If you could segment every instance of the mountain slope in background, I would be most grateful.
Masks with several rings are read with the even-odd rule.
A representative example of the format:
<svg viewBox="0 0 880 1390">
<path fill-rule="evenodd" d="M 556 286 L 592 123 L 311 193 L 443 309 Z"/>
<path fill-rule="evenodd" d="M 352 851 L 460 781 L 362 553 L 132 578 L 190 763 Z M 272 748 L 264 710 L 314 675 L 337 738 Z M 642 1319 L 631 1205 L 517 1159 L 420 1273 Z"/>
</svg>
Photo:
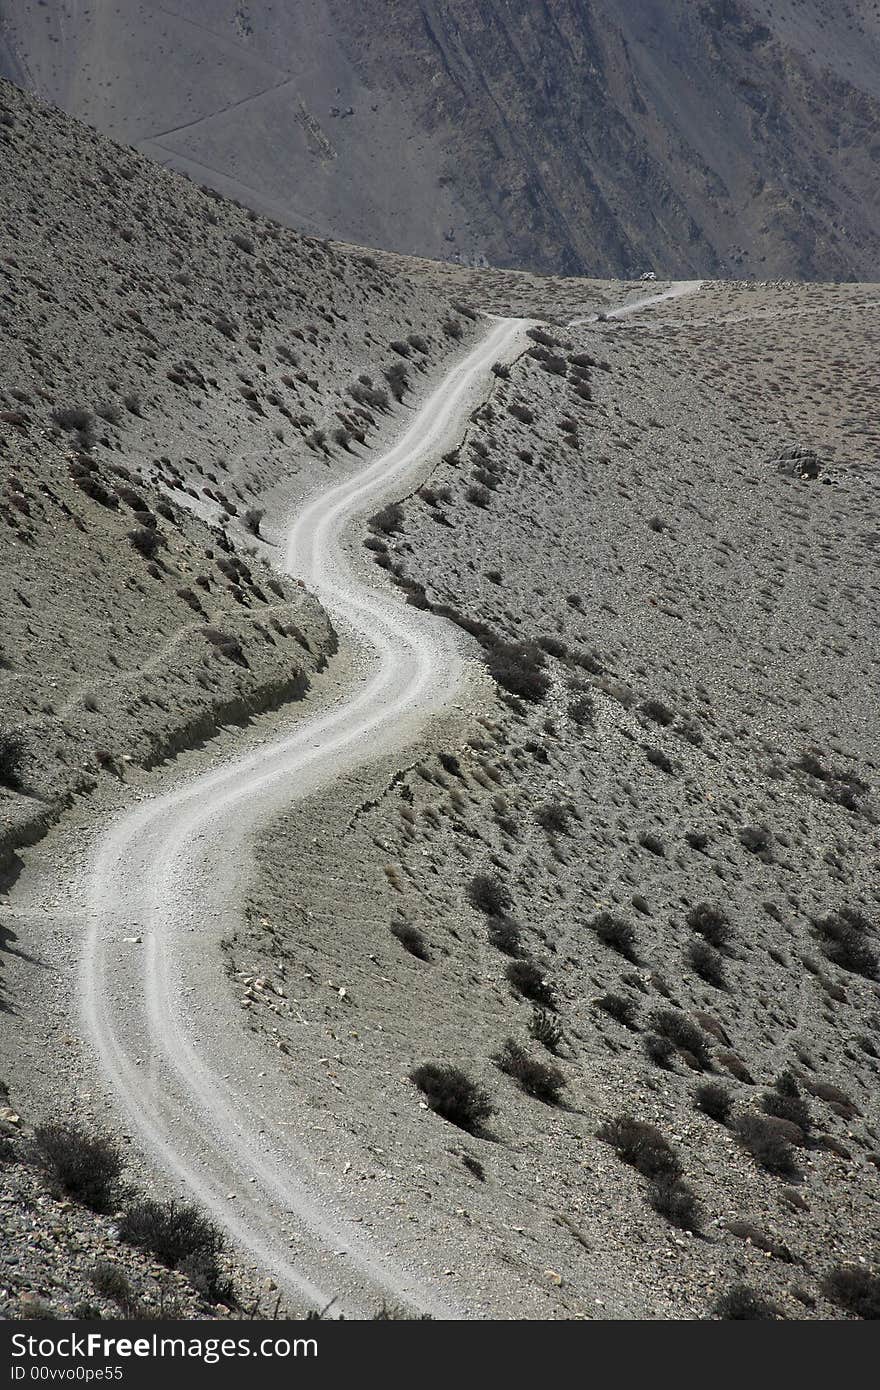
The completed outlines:
<svg viewBox="0 0 880 1390">
<path fill-rule="evenodd" d="M 871 0 L 845 0 L 830 12 L 820 0 L 668 0 L 419 0 L 410 4 L 305 0 L 293 7 L 243 0 L 66 3 L 8 0 L 0 8 L 0 72 L 152 157 L 313 234 L 439 257 L 568 273 L 631 274 L 652 265 L 665 273 L 838 279 L 875 278 L 880 250 L 880 195 L 874 173 L 880 141 L 880 14 Z"/>
</svg>

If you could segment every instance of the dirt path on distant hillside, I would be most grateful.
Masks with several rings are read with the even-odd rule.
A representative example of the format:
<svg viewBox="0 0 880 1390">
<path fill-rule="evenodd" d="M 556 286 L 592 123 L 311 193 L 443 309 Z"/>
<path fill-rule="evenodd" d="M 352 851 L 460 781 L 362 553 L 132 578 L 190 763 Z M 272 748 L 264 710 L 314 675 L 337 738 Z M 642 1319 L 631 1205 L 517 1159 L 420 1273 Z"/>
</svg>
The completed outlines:
<svg viewBox="0 0 880 1390">
<path fill-rule="evenodd" d="M 383 1300 L 407 1303 L 440 1318 L 460 1316 L 430 1275 L 432 1252 L 426 1249 L 424 1270 L 404 1267 L 387 1253 L 394 1234 L 383 1230 L 379 1247 L 347 1219 L 338 1195 L 315 1169 L 304 1141 L 302 1118 L 288 1113 L 293 1098 L 282 1055 L 268 1052 L 230 1012 L 230 990 L 220 974 L 218 943 L 235 929 L 235 904 L 250 832 L 284 807 L 379 755 L 413 743 L 428 719 L 462 697 L 468 666 L 452 625 L 406 605 L 378 572 L 342 545 L 347 527 L 417 483 L 431 458 L 460 440 L 467 413 L 482 396 L 491 363 L 514 354 L 522 344 L 524 320 L 495 321 L 482 339 L 431 394 L 394 447 L 345 481 L 309 500 L 288 530 L 285 568 L 313 589 L 356 654 L 358 674 L 352 687 L 299 721 L 293 730 L 204 775 L 137 804 L 105 830 L 97 844 L 85 892 L 89 927 L 84 938 L 80 983 L 83 1030 L 129 1131 L 186 1193 L 207 1208 L 236 1244 L 298 1304 L 336 1302 L 348 1316 L 370 1315 Z M 640 302 L 652 303 L 683 291 L 676 287 Z"/>
<path fill-rule="evenodd" d="M 670 300 L 685 297 L 698 291 L 703 282 L 699 280 L 674 282 L 665 290 L 639 298 L 618 308 L 603 311 L 602 317 L 606 319 L 617 319 L 626 317 L 639 310 Z M 599 321 L 600 316 L 597 312 L 571 319 L 567 326 L 574 327 Z"/>
</svg>

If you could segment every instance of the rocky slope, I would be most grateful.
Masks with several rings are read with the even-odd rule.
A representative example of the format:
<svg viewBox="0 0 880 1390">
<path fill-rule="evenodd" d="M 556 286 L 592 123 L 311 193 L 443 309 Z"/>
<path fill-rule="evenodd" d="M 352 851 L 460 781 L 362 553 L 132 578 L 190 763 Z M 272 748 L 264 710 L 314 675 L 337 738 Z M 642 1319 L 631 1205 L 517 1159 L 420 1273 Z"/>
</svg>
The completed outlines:
<svg viewBox="0 0 880 1390">
<path fill-rule="evenodd" d="M 252 1024 L 291 1049 L 291 1095 L 319 1109 L 326 1165 L 350 1176 L 353 1202 L 367 1185 L 376 1226 L 401 1204 L 462 1286 L 536 1317 L 704 1317 L 736 1285 L 749 1285 L 782 1317 L 827 1319 L 857 1306 L 840 1295 L 876 1261 L 880 1190 L 877 831 L 876 430 L 867 393 L 876 347 L 878 287 L 712 286 L 631 320 L 537 334 L 530 350 L 498 383 L 461 444 L 396 514 L 377 517 L 365 543 L 406 598 L 459 624 L 494 677 L 496 696 L 435 738 L 412 767 L 386 769 L 383 787 L 354 780 L 267 830 L 247 930 L 230 945 L 230 977 Z M 423 1063 L 457 1067 L 484 1090 L 495 1113 L 469 1130 L 431 1113 L 410 1074 Z M 655 1126 L 676 1154 L 676 1180 L 664 1183 L 644 1160 L 607 1126 L 622 1116 Z"/>
<path fill-rule="evenodd" d="M 568 273 L 629 276 L 653 265 L 662 274 L 869 279 L 877 274 L 880 220 L 876 179 L 880 22 L 872 0 L 849 0 L 830 8 L 819 0 L 673 0 L 559 0 L 555 3 L 441 0 L 402 4 L 311 0 L 290 7 L 226 0 L 157 5 L 46 5 L 12 0 L 0 22 L 0 72 L 155 158 L 308 232 L 431 256 Z"/>
<path fill-rule="evenodd" d="M 210 196 L 4 85 L 0 110 L 0 171 L 5 192 L 2 259 L 0 425 L 3 616 L 0 634 L 0 783 L 3 867 L 13 848 L 37 836 L 71 798 L 135 765 L 149 767 L 230 721 L 301 696 L 334 647 L 335 636 L 313 599 L 270 570 L 274 549 L 261 534 L 260 515 L 271 492 L 275 512 L 357 453 L 417 381 L 474 329 L 441 293 L 417 286 L 355 254 L 342 255 Z"/>
<path fill-rule="evenodd" d="M 4 86 L 0 95 L 0 165 L 5 193 L 1 263 L 0 523 L 4 527 L 0 794 L 7 881 L 20 867 L 13 854 L 74 802 L 71 839 L 87 836 L 93 789 L 102 808 L 157 788 L 156 763 L 259 711 L 304 698 L 325 663 L 341 677 L 332 629 L 313 599 L 273 570 L 273 518 L 396 429 L 424 383 L 475 331 L 472 306 L 547 320 L 422 488 L 375 518 L 362 539 L 403 600 L 432 608 L 460 628 L 482 670 L 482 700 L 439 723 L 411 765 L 372 765 L 266 829 L 241 924 L 224 945 L 230 1025 L 253 1029 L 282 1059 L 317 1162 L 346 1197 L 347 1210 L 401 1253 L 425 1247 L 475 1316 L 703 1318 L 732 1287 L 746 1283 L 784 1317 L 834 1317 L 865 1309 L 878 1225 L 877 657 L 874 648 L 877 424 L 871 413 L 879 287 L 718 284 L 630 319 L 565 327 L 569 318 L 634 297 L 636 289 L 413 262 L 308 240 L 222 201 Z M 9 1314 L 212 1309 L 192 1286 L 117 1238 L 122 1191 L 95 1217 L 48 1184 L 32 1128 L 75 1095 L 79 1121 L 98 1110 L 66 1011 L 79 922 L 63 910 L 29 916 L 1 905 L 0 1136 L 3 1244 L 0 1305 Z M 491 1114 L 464 1129 L 435 1114 L 410 1074 L 422 1064 L 458 1066 L 485 1091 Z M 123 1180 L 168 1195 L 121 1134 Z M 181 757 L 177 775 L 218 750 Z M 624 1115 L 660 1134 L 612 1126 Z"/>
<path fill-rule="evenodd" d="M 280 228 L 187 183 L 4 84 L 0 88 L 0 175 L 4 190 L 0 263 L 0 526 L 2 530 L 0 642 L 0 868 L 4 890 L 18 877 L 31 846 L 74 804 L 87 819 L 89 799 L 143 795 L 150 769 L 271 708 L 297 705 L 336 651 L 336 634 L 315 599 L 278 572 L 271 531 L 297 498 L 354 462 L 474 330 L 473 319 L 439 292 L 348 248 L 344 253 Z M 53 914 L 23 919 L 0 902 L 0 1226 L 0 1309 L 12 1316 L 215 1316 L 216 1297 L 118 1237 L 119 1213 L 145 1172 L 136 1156 L 128 1156 L 122 1179 L 95 1215 L 47 1177 L 34 1136 L 76 1071 L 76 1043 L 63 1019 L 71 988 L 60 980 Z M 247 1277 L 229 1264 L 238 1297 L 254 1305 Z M 59 984 L 55 1002 L 37 1001 L 36 984 Z M 26 1036 L 38 1047 L 40 1081 Z"/>
</svg>

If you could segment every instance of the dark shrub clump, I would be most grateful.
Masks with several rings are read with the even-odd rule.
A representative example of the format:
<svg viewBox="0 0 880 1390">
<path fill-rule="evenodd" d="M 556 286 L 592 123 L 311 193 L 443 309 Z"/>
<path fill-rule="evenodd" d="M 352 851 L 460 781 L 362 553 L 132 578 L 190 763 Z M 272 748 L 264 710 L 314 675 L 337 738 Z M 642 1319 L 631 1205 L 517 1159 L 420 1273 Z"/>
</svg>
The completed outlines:
<svg viewBox="0 0 880 1390">
<path fill-rule="evenodd" d="M 96 1291 L 104 1297 L 116 1302 L 127 1316 L 134 1316 L 136 1301 L 133 1289 L 124 1271 L 117 1265 L 109 1261 L 99 1261 L 90 1274 L 90 1280 Z"/>
<path fill-rule="evenodd" d="M 491 945 L 506 954 L 512 956 L 516 956 L 520 953 L 521 937 L 521 931 L 517 921 L 505 915 L 488 915 L 486 922 L 487 936 Z"/>
<path fill-rule="evenodd" d="M 221 1284 L 218 1260 L 224 1248 L 223 1236 L 216 1226 L 194 1206 L 181 1204 L 173 1200 L 163 1203 L 148 1199 L 140 1199 L 127 1207 L 119 1223 L 119 1236 L 123 1241 L 150 1252 L 166 1267 L 180 1269 L 202 1291 L 211 1298 L 221 1299 L 229 1296 L 229 1289 Z"/>
<path fill-rule="evenodd" d="M 665 1068 L 669 1067 L 676 1051 L 674 1044 L 667 1037 L 654 1033 L 649 1033 L 644 1040 L 645 1051 L 650 1060 L 660 1067 Z"/>
<path fill-rule="evenodd" d="M 555 1104 L 565 1081 L 562 1071 L 554 1065 L 534 1060 L 512 1039 L 508 1039 L 494 1060 L 501 1071 L 512 1077 L 525 1093 L 549 1104 Z"/>
<path fill-rule="evenodd" d="M 866 938 L 873 926 L 864 915 L 856 910 L 844 906 L 815 922 L 815 929 L 821 941 L 823 951 L 827 958 L 842 968 L 870 979 L 875 979 L 878 969 L 878 958 L 876 952 Z"/>
<path fill-rule="evenodd" d="M 738 1284 L 733 1286 L 715 1302 L 712 1311 L 717 1318 L 725 1320 L 775 1320 L 782 1316 L 774 1304 L 745 1284 Z"/>
<path fill-rule="evenodd" d="M 671 1146 L 659 1130 L 651 1124 L 624 1114 L 604 1123 L 597 1132 L 598 1137 L 613 1147 L 621 1160 L 633 1167 L 644 1177 L 654 1180 L 658 1179 L 677 1180 L 681 1177 L 680 1161 Z"/>
<path fill-rule="evenodd" d="M 529 1026 L 530 1035 L 550 1051 L 554 1053 L 562 1041 L 563 1033 L 562 1026 L 557 1018 L 550 1011 L 535 1006 Z"/>
<path fill-rule="evenodd" d="M 596 1005 L 612 1018 L 625 1027 L 632 1030 L 635 1024 L 636 1012 L 635 1002 L 631 999 L 624 996 L 608 993 L 596 1000 Z"/>
<path fill-rule="evenodd" d="M 509 693 L 522 699 L 534 702 L 542 701 L 550 686 L 550 679 L 543 669 L 545 655 L 535 643 L 524 642 L 512 643 L 497 639 L 485 648 L 485 659 L 490 672 L 496 683 Z"/>
<path fill-rule="evenodd" d="M 0 784 L 10 790 L 17 791 L 21 790 L 22 782 L 22 770 L 24 745 L 20 736 L 15 733 L 0 730 Z"/>
<path fill-rule="evenodd" d="M 109 1206 L 114 1185 L 122 1169 L 122 1163 L 116 1148 L 108 1139 L 98 1136 L 89 1136 L 76 1126 L 51 1124 L 36 1128 L 34 1135 L 39 1163 L 55 1184 L 72 1197 L 95 1210 L 104 1211 Z"/>
<path fill-rule="evenodd" d="M 790 1142 L 772 1120 L 751 1111 L 739 1117 L 734 1127 L 738 1138 L 743 1146 L 761 1167 L 774 1174 L 791 1178 L 797 1174 Z"/>
<path fill-rule="evenodd" d="M 571 813 L 564 805 L 558 802 L 548 802 L 537 808 L 535 812 L 535 819 L 539 826 L 549 834 L 562 834 L 567 833 L 569 826 Z"/>
<path fill-rule="evenodd" d="M 704 941 L 696 941 L 689 944 L 687 953 L 689 961 L 696 974 L 707 983 L 716 988 L 722 989 L 726 987 L 724 971 L 724 963 L 720 953 Z"/>
<path fill-rule="evenodd" d="M 700 903 L 691 908 L 686 917 L 686 922 L 690 928 L 704 938 L 706 942 L 717 949 L 722 949 L 729 939 L 731 932 L 727 917 L 723 910 L 706 903 Z"/>
<path fill-rule="evenodd" d="M 511 905 L 511 899 L 508 891 L 495 875 L 477 874 L 469 882 L 467 892 L 471 905 L 489 916 L 497 917 L 502 916 Z"/>
<path fill-rule="evenodd" d="M 803 1097 L 793 1076 L 785 1071 L 777 1081 L 773 1090 L 764 1093 L 761 1099 L 761 1107 L 765 1113 L 796 1125 L 807 1135 L 811 1129 L 811 1116 L 808 1103 Z"/>
<path fill-rule="evenodd" d="M 860 1265 L 838 1265 L 832 1269 L 824 1279 L 822 1287 L 826 1297 L 840 1307 L 862 1319 L 880 1320 L 880 1274 Z"/>
<path fill-rule="evenodd" d="M 517 993 L 537 1004 L 546 1008 L 555 1010 L 557 1006 L 554 991 L 545 979 L 541 970 L 532 960 L 525 959 L 512 961 L 506 971 L 507 978 Z"/>
<path fill-rule="evenodd" d="M 443 1118 L 463 1129 L 473 1132 L 493 1113 L 494 1108 L 487 1094 L 460 1069 L 450 1065 L 425 1063 L 411 1072 L 411 1078 L 424 1094 L 430 1108 Z"/>
<path fill-rule="evenodd" d="M 700 1069 L 707 1070 L 711 1068 L 707 1039 L 700 1029 L 682 1014 L 670 1009 L 658 1009 L 651 1014 L 651 1023 L 657 1034 L 671 1042 L 680 1053 L 686 1054 L 686 1060 L 694 1059 Z"/>
<path fill-rule="evenodd" d="M 637 962 L 635 931 L 629 923 L 605 911 L 595 917 L 590 925 L 599 940 L 633 963 Z"/>
<path fill-rule="evenodd" d="M 652 1208 L 679 1229 L 695 1232 L 700 1231 L 703 1223 L 703 1213 L 699 1202 L 689 1187 L 681 1181 L 663 1177 L 651 1183 L 648 1192 L 648 1201 Z"/>
<path fill-rule="evenodd" d="M 719 1124 L 725 1125 L 729 1119 L 732 1107 L 732 1099 L 726 1087 L 717 1082 L 710 1082 L 700 1085 L 697 1089 L 695 1095 L 696 1108 L 700 1110 Z"/>
<path fill-rule="evenodd" d="M 391 925 L 390 929 L 392 933 L 406 950 L 412 955 L 421 960 L 426 961 L 430 959 L 424 937 L 417 927 L 409 923 L 398 922 Z"/>
</svg>

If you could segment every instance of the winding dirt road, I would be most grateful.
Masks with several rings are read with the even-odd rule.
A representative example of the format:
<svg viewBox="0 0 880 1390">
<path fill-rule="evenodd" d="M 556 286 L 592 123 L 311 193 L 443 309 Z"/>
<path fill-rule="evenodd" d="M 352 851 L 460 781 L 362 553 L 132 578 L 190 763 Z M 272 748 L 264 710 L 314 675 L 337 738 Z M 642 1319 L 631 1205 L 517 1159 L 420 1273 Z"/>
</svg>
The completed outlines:
<svg viewBox="0 0 880 1390">
<path fill-rule="evenodd" d="M 351 688 L 301 718 L 292 730 L 210 772 L 136 805 L 102 834 L 91 865 L 80 986 L 83 1030 L 136 1146 L 148 1152 L 182 1192 L 205 1207 L 255 1265 L 272 1274 L 293 1305 L 335 1303 L 348 1316 L 370 1316 L 383 1301 L 402 1302 L 440 1318 L 466 1315 L 439 1295 L 433 1280 L 373 1247 L 363 1230 L 348 1222 L 341 1203 L 310 1158 L 297 1117 L 284 1113 L 293 1101 L 281 1062 L 229 1015 L 230 993 L 218 976 L 218 944 L 235 926 L 234 905 L 252 830 L 276 812 L 370 759 L 414 741 L 428 719 L 462 695 L 468 668 L 451 625 L 404 604 L 381 578 L 345 552 L 342 537 L 352 522 L 407 491 L 424 476 L 427 462 L 460 439 L 467 413 L 481 397 L 492 362 L 514 354 L 522 344 L 525 320 L 498 320 L 418 410 L 396 446 L 349 479 L 314 497 L 295 518 L 287 533 L 285 569 L 306 581 L 357 653 L 362 673 Z M 624 307 L 624 312 L 688 291 L 678 287 Z"/>
</svg>

